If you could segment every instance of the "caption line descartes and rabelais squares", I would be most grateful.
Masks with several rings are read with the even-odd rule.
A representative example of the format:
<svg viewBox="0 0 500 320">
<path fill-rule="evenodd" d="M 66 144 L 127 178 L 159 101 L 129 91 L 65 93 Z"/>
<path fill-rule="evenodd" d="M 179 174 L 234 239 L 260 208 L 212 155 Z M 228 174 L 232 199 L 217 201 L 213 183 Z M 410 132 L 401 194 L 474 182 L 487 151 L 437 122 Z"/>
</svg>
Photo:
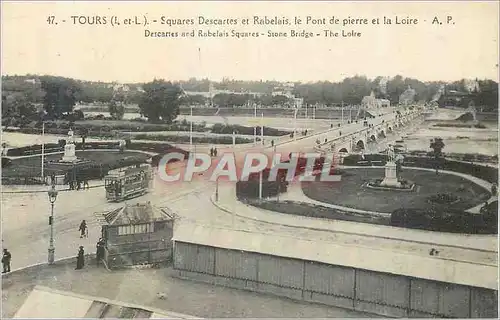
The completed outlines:
<svg viewBox="0 0 500 320">
<path fill-rule="evenodd" d="M 456 24 L 452 16 L 431 16 L 427 17 L 403 16 L 396 15 L 392 16 L 338 16 L 332 15 L 321 17 L 307 16 L 309 15 L 288 17 L 282 16 L 217 17 L 198 16 L 187 18 L 178 18 L 163 16 L 136 15 L 132 16 L 100 15 L 91 16 L 83 15 L 72 15 L 64 18 L 53 16 L 47 17 L 47 23 L 52 26 L 65 25 L 76 27 L 102 27 L 139 29 L 143 37 L 150 38 L 233 38 L 238 39 L 261 38 L 360 38 L 371 29 L 366 26 L 375 27 L 387 27 L 392 26 L 400 28 L 407 28 L 416 27 L 423 24 L 431 24 L 436 26 L 451 25 Z"/>
</svg>

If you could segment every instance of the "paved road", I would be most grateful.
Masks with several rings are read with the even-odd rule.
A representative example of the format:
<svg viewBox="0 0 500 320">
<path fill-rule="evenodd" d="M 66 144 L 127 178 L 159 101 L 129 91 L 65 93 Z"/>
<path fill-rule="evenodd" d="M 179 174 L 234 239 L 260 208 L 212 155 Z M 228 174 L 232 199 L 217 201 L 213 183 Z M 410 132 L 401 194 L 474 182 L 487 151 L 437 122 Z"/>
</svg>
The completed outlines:
<svg viewBox="0 0 500 320">
<path fill-rule="evenodd" d="M 20 194 L 3 194 L 2 201 L 2 243 L 4 248 L 8 248 L 12 254 L 12 269 L 15 269 L 46 261 L 49 233 L 48 218 L 50 208 L 46 193 Z M 96 188 L 83 191 L 60 192 L 55 205 L 55 236 L 56 258 L 74 256 L 79 245 L 83 245 L 87 251 L 94 252 L 95 244 L 100 235 L 100 228 L 95 219 L 94 213 L 118 207 L 124 204 L 111 204 L 106 202 L 103 188 Z M 171 184 L 156 180 L 154 189 L 151 193 L 132 200 L 131 202 L 150 201 L 157 206 L 167 205 L 184 218 L 197 220 L 205 223 L 231 226 L 232 222 L 230 215 L 214 206 L 207 206 L 207 201 L 213 193 L 215 186 L 213 182 L 205 181 L 206 177 L 200 176 L 196 181 Z M 311 150 L 317 137 L 310 136 L 277 146 L 276 152 L 306 151 Z M 79 239 L 78 224 L 84 219 L 88 221 L 89 229 L 89 239 Z M 341 128 L 344 136 L 362 128 L 362 124 L 350 124 Z M 371 120 L 373 124 L 381 123 L 383 119 L 388 120 L 393 118 L 394 114 L 389 114 Z M 330 140 L 338 136 L 338 128 L 322 135 L 327 136 Z M 244 219 L 238 219 L 237 223 L 248 224 Z M 8 186 L 3 189 L 8 192 Z M 261 146 L 254 149 L 262 149 Z"/>
</svg>

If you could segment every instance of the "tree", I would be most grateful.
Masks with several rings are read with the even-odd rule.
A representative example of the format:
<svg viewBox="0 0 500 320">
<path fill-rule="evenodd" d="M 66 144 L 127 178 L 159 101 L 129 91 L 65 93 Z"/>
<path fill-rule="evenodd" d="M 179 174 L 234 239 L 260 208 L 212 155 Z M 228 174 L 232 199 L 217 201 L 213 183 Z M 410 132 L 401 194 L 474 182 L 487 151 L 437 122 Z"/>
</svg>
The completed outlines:
<svg viewBox="0 0 500 320">
<path fill-rule="evenodd" d="M 433 138 L 435 139 L 431 140 L 430 148 L 433 149 L 433 154 L 435 162 L 436 175 L 438 172 L 440 161 L 442 157 L 442 150 L 445 146 L 445 145 L 442 138 Z"/>
<path fill-rule="evenodd" d="M 45 76 L 41 78 L 41 86 L 45 93 L 43 100 L 43 106 L 49 117 L 53 119 L 60 119 L 65 114 L 71 113 L 81 91 L 80 85 L 74 80 L 60 77 Z"/>
<path fill-rule="evenodd" d="M 21 124 L 27 122 L 34 121 L 38 120 L 38 115 L 36 107 L 28 99 L 23 93 L 16 93 L 8 96 L 2 95 L 2 122 L 8 125 L 12 125 Z"/>
<path fill-rule="evenodd" d="M 123 118 L 125 111 L 124 103 L 123 102 L 125 98 L 124 94 L 122 92 L 118 91 L 116 92 L 115 92 L 112 99 L 109 103 L 108 105 L 110 116 L 115 120 L 120 120 Z"/>
<path fill-rule="evenodd" d="M 171 123 L 179 114 L 180 96 L 181 98 L 182 91 L 180 87 L 164 80 L 153 80 L 155 81 L 145 84 L 143 87 L 144 92 L 141 98 L 139 105 L 142 114 L 147 117 L 149 121 L 154 122 L 161 120 Z"/>
<path fill-rule="evenodd" d="M 108 105 L 108 109 L 111 117 L 112 117 L 113 120 L 120 120 L 123 118 L 125 111 L 123 104 L 118 101 L 114 100 L 112 100 Z"/>
</svg>

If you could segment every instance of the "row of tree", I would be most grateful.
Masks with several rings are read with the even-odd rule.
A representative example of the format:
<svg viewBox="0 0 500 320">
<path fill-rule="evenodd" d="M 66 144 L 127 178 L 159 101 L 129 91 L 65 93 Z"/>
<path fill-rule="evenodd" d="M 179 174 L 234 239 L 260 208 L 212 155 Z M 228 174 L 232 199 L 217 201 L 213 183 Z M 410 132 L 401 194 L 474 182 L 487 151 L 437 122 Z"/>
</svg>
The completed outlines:
<svg viewBox="0 0 500 320">
<path fill-rule="evenodd" d="M 266 106 L 285 106 L 293 103 L 288 96 L 270 94 L 280 85 L 276 82 L 240 81 L 225 80 L 214 84 L 215 88 L 236 91 L 249 90 L 259 90 L 264 94 L 254 95 L 255 91 L 241 94 L 219 93 L 212 97 L 211 101 L 204 95 L 185 95 L 186 89 L 208 90 L 210 85 L 208 80 L 191 80 L 178 83 L 155 80 L 147 84 L 124 85 L 116 85 L 97 82 L 86 82 L 67 78 L 51 76 L 3 76 L 2 81 L 2 116 L 5 121 L 12 119 L 19 121 L 35 120 L 40 118 L 61 119 L 73 113 L 73 109 L 77 102 L 98 102 L 108 106 L 112 117 L 119 119 L 124 115 L 124 105 L 134 103 L 138 105 L 142 114 L 152 122 L 162 121 L 170 122 L 178 116 L 180 105 L 198 105 L 210 103 L 217 107 L 234 107 L 246 105 L 251 102 Z M 448 84 L 437 82 L 424 83 L 419 80 L 397 76 L 391 79 L 378 78 L 371 80 L 363 76 L 354 76 L 337 83 L 329 82 L 322 82 L 303 84 L 297 83 L 293 88 L 293 95 L 303 98 L 305 104 L 322 104 L 330 106 L 342 103 L 351 104 L 359 104 L 364 97 L 374 93 L 376 97 L 390 100 L 392 104 L 397 104 L 402 93 L 410 87 L 415 91 L 416 100 L 424 102 L 433 101 L 440 96 L 442 105 L 448 103 L 443 97 L 453 88 L 464 91 L 466 86 L 465 81 L 459 81 Z M 478 85 L 473 91 L 466 94 L 478 106 L 487 106 L 491 109 L 498 110 L 498 84 L 492 80 L 476 81 Z"/>
</svg>

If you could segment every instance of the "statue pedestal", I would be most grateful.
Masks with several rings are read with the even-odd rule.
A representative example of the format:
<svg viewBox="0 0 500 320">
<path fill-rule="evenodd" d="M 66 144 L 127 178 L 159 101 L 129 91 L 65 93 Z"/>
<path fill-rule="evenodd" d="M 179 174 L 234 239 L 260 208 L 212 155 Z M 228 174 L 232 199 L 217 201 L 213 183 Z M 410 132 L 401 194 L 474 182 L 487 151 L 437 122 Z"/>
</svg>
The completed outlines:
<svg viewBox="0 0 500 320">
<path fill-rule="evenodd" d="M 65 150 L 63 158 L 59 161 L 64 162 L 77 162 L 78 158 L 76 157 L 75 150 L 75 145 L 71 143 L 65 145 Z"/>
<path fill-rule="evenodd" d="M 384 180 L 380 183 L 380 186 L 391 187 L 398 187 L 398 188 L 402 187 L 401 183 L 398 180 L 397 176 L 396 163 L 392 162 L 388 162 L 385 167 L 385 176 Z"/>
</svg>

